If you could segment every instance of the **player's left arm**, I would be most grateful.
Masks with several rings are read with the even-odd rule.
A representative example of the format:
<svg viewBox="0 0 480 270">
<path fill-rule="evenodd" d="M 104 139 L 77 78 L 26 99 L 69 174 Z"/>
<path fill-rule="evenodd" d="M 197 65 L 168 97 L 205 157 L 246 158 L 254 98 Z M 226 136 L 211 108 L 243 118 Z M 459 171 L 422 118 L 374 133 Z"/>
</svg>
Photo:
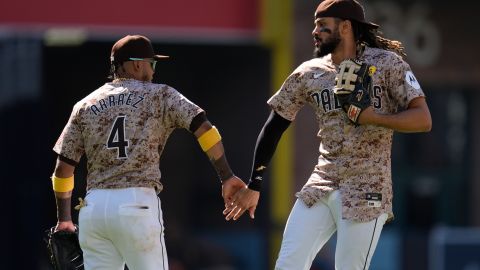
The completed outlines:
<svg viewBox="0 0 480 270">
<path fill-rule="evenodd" d="M 369 124 L 376 125 L 392 129 L 396 131 L 408 133 L 415 132 L 427 132 L 431 130 L 432 126 L 432 121 L 429 109 L 425 99 L 425 97 L 417 97 L 410 101 L 406 110 L 393 114 L 379 114 L 374 111 L 372 106 L 368 107 L 359 117 L 359 124 Z"/>
<path fill-rule="evenodd" d="M 75 226 L 72 221 L 71 210 L 71 201 L 72 193 L 74 185 L 74 180 L 73 178 L 75 166 L 72 163 L 61 156 L 59 156 L 57 160 L 56 166 L 54 172 L 52 176 L 52 183 L 56 201 L 57 209 L 57 223 L 55 231 L 66 231 L 75 232 Z"/>
<path fill-rule="evenodd" d="M 230 203 L 235 193 L 239 190 L 246 187 L 246 183 L 236 176 L 234 174 L 227 160 L 221 136 L 217 128 L 210 123 L 206 117 L 204 111 L 193 118 L 189 129 L 196 137 L 202 149 L 206 154 L 214 167 L 222 184 L 222 196 L 226 205 Z"/>
<path fill-rule="evenodd" d="M 387 114 L 376 113 L 371 105 L 360 115 L 359 124 L 370 124 L 389 128 L 399 132 L 411 133 L 416 132 L 427 132 L 431 130 L 432 126 L 432 121 L 429 109 L 422 89 L 418 81 L 415 77 L 411 69 L 410 65 L 399 56 L 395 54 L 390 54 L 387 58 L 388 66 L 383 66 L 384 72 L 389 70 L 391 75 L 387 77 L 386 86 L 390 92 L 392 98 L 390 102 L 396 104 L 395 106 L 403 109 L 395 113 Z"/>
<path fill-rule="evenodd" d="M 77 102 L 73 109 L 69 119 L 53 149 L 58 155 L 54 172 L 51 178 L 57 206 L 57 224 L 54 231 L 68 231 L 73 232 L 75 231 L 75 227 L 72 221 L 71 212 L 71 203 L 72 191 L 74 187 L 74 169 L 84 152 L 84 145 L 80 122 L 80 107 Z"/>
</svg>

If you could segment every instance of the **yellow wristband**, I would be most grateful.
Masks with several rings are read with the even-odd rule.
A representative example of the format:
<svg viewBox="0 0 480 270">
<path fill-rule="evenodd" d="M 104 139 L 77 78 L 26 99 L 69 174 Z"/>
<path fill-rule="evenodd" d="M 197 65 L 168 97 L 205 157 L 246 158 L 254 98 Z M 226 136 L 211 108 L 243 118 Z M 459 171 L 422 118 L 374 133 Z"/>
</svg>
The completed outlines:
<svg viewBox="0 0 480 270">
<path fill-rule="evenodd" d="M 74 178 L 73 176 L 66 178 L 60 178 L 53 175 L 51 179 L 52 179 L 53 190 L 56 192 L 68 192 L 73 190 L 74 186 Z"/>
<path fill-rule="evenodd" d="M 203 151 L 205 152 L 207 151 L 220 141 L 221 141 L 221 137 L 216 127 L 214 125 L 213 127 L 201 135 L 198 139 L 198 141 Z"/>
</svg>

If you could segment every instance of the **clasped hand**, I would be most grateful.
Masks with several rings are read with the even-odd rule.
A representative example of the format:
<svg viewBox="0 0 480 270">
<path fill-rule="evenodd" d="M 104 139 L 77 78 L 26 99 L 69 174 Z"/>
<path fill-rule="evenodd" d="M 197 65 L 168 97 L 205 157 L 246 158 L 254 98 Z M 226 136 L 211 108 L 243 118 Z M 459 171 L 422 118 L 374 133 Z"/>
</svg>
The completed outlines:
<svg viewBox="0 0 480 270">
<path fill-rule="evenodd" d="M 243 181 L 237 177 L 234 176 L 229 179 L 223 182 L 222 189 L 222 195 L 224 199 L 225 204 L 225 208 L 223 213 L 226 217 L 226 220 L 236 220 L 239 218 L 248 210 L 250 217 L 254 220 L 254 214 L 259 200 L 260 192 L 249 189 Z"/>
</svg>

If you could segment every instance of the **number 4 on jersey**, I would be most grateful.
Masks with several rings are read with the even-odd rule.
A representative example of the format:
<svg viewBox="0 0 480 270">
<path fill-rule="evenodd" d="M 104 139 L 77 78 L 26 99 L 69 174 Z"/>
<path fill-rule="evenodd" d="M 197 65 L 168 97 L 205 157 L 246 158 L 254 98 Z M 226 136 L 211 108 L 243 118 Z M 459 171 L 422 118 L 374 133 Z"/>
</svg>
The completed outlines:
<svg viewBox="0 0 480 270">
<path fill-rule="evenodd" d="M 122 115 L 116 118 L 109 135 L 107 142 L 107 149 L 117 148 L 118 152 L 118 154 L 117 158 L 119 159 L 123 159 L 127 158 L 127 154 L 126 149 L 129 145 L 129 141 L 125 139 L 125 120 L 126 116 Z"/>
</svg>

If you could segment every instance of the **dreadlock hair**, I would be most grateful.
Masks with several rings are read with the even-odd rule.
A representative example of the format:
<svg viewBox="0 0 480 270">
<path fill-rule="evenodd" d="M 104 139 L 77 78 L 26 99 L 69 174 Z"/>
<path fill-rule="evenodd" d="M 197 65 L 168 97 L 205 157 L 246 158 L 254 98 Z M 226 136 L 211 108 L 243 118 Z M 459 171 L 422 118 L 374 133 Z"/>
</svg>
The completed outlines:
<svg viewBox="0 0 480 270">
<path fill-rule="evenodd" d="M 106 77 L 110 80 L 114 80 L 115 78 L 117 68 L 116 67 L 114 63 L 112 61 L 111 63 L 108 77 Z"/>
<path fill-rule="evenodd" d="M 364 43 L 370 47 L 383 49 L 395 52 L 402 57 L 406 56 L 403 45 L 400 41 L 387 39 L 381 36 L 383 33 L 377 29 L 368 26 L 368 25 L 351 20 L 354 37 L 357 43 Z"/>
<path fill-rule="evenodd" d="M 120 76 L 120 74 L 123 70 L 122 64 L 123 64 L 123 62 L 121 63 L 112 61 L 110 63 L 110 68 L 108 77 L 106 77 L 110 80 L 113 80 Z"/>
</svg>

